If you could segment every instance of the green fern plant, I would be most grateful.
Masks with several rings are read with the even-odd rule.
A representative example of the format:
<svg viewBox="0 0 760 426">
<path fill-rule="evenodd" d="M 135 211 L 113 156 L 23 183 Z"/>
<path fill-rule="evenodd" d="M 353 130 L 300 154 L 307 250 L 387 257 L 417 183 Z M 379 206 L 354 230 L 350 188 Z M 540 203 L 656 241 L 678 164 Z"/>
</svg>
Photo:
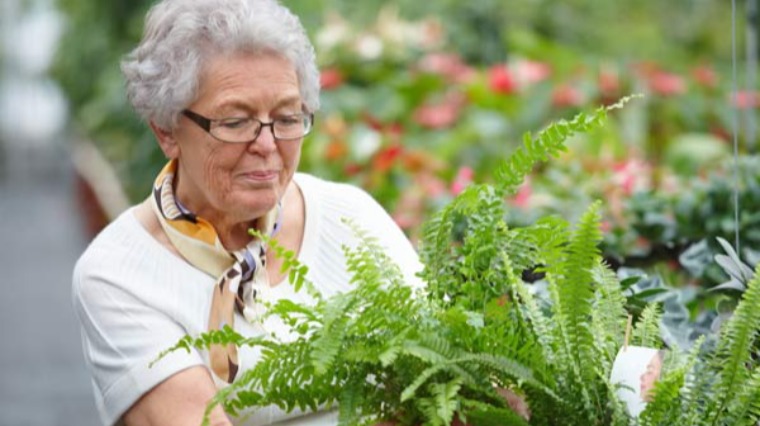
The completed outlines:
<svg viewBox="0 0 760 426">
<path fill-rule="evenodd" d="M 504 221 L 504 196 L 513 192 L 535 163 L 563 150 L 567 137 L 602 124 L 610 108 L 619 108 L 627 99 L 616 105 L 552 125 L 535 136 L 526 135 L 524 146 L 509 158 L 499 170 L 494 183 L 472 185 L 426 223 L 420 253 L 425 267 L 420 277 L 428 284 L 424 290 L 414 290 L 404 284 L 399 270 L 371 237 L 350 223 L 362 244 L 346 251 L 347 267 L 353 275 L 354 289 L 330 298 L 315 297 L 315 306 L 302 306 L 283 299 L 270 307 L 268 314 L 279 316 L 299 338 L 284 343 L 272 337 L 244 338 L 229 328 L 183 339 L 169 350 L 207 348 L 212 342 L 261 347 L 261 361 L 215 397 L 208 408 L 221 404 L 230 415 L 273 404 L 288 410 L 337 406 L 340 425 L 370 425 L 387 419 L 402 425 L 448 425 L 457 420 L 473 425 L 657 425 L 674 424 L 701 425 L 754 424 L 760 415 L 757 360 L 751 354 L 760 324 L 760 278 L 751 281 L 732 319 L 725 326 L 716 352 L 701 351 L 701 344 L 687 354 L 672 352 L 671 368 L 656 385 L 652 401 L 638 420 L 629 416 L 609 379 L 613 359 L 623 343 L 628 315 L 622 286 L 613 272 L 600 259 L 599 203 L 593 204 L 573 228 L 560 218 L 545 218 L 526 228 L 510 229 Z M 655 305 L 646 307 L 634 330 L 632 343 L 659 347 L 659 310 Z M 284 257 L 292 279 L 312 293 L 314 288 L 304 278 L 306 269 L 287 251 L 268 239 L 271 248 Z M 530 420 L 517 416 L 497 390 L 506 388 L 523 397 L 530 407 Z M 538 298 L 521 276 L 528 268 L 541 273 L 548 284 L 549 300 Z"/>
</svg>

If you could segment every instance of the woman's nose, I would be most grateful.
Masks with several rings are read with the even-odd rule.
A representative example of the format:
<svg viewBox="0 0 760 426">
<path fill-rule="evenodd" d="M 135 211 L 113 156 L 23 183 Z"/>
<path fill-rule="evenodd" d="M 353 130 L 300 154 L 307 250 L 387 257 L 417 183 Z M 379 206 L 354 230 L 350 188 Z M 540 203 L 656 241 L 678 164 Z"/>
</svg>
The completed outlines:
<svg viewBox="0 0 760 426">
<path fill-rule="evenodd" d="M 262 125 L 262 126 L 256 138 L 248 144 L 248 151 L 252 153 L 257 153 L 261 155 L 266 155 L 276 151 L 276 140 L 273 133 L 272 124 L 268 125 Z"/>
</svg>

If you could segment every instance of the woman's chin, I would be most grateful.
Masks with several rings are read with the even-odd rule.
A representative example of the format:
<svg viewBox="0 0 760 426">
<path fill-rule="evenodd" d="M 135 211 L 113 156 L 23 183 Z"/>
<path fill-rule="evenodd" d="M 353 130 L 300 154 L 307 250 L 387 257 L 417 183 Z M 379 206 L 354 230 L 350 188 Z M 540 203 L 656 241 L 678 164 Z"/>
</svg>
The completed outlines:
<svg viewBox="0 0 760 426">
<path fill-rule="evenodd" d="M 275 207 L 279 200 L 277 192 L 273 190 L 261 191 L 250 191 L 238 198 L 238 202 L 235 203 L 235 209 L 241 212 L 247 216 L 253 214 L 252 220 L 261 216 L 262 216 Z"/>
</svg>

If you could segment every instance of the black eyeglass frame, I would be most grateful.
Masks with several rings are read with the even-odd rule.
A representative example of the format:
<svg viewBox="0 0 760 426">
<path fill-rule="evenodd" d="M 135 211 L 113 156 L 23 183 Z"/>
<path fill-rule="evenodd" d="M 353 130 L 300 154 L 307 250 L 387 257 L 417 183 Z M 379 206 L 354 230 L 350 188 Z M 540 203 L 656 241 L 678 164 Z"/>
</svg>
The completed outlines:
<svg viewBox="0 0 760 426">
<path fill-rule="evenodd" d="M 299 114 L 309 118 L 309 123 L 308 130 L 302 135 L 298 137 L 288 138 L 280 138 L 275 135 L 274 125 L 277 119 L 268 122 L 264 122 L 253 117 L 249 117 L 248 119 L 258 122 L 260 125 L 252 139 L 245 141 L 230 141 L 222 139 L 212 133 L 211 128 L 212 123 L 226 120 L 229 118 L 221 119 L 210 119 L 191 110 L 187 109 L 181 111 L 183 115 L 192 121 L 214 138 L 224 143 L 239 144 L 249 143 L 257 140 L 264 127 L 269 127 L 274 138 L 278 141 L 285 141 L 296 140 L 304 137 L 310 133 L 314 125 L 314 113 L 305 113 Z"/>
</svg>

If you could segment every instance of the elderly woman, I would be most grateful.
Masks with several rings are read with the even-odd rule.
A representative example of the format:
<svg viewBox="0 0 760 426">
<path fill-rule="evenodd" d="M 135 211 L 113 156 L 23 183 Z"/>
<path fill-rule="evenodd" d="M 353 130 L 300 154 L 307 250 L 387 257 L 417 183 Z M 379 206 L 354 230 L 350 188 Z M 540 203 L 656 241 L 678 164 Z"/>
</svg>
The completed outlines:
<svg viewBox="0 0 760 426">
<path fill-rule="evenodd" d="M 309 296 L 296 292 L 280 270 L 281 263 L 261 240 L 248 233 L 251 228 L 272 236 L 310 268 L 307 276 L 326 297 L 345 290 L 351 285 L 341 246 L 357 244 L 356 238 L 341 218 L 349 218 L 378 238 L 411 281 L 420 265 L 413 247 L 383 209 L 362 190 L 348 185 L 327 182 L 296 171 L 304 138 L 311 130 L 319 102 L 319 77 L 313 50 L 298 19 L 274 0 L 164 0 L 150 9 L 142 42 L 122 63 L 129 100 L 152 130 L 168 162 L 158 175 L 148 199 L 123 213 L 92 242 L 75 266 L 72 297 L 82 328 L 86 361 L 91 372 L 98 407 L 104 423 L 175 425 L 199 424 L 208 401 L 222 385 L 229 383 L 257 362 L 258 350 L 217 345 L 208 351 L 176 352 L 150 368 L 149 363 L 181 337 L 230 326 L 248 337 L 270 332 L 286 340 L 287 328 L 272 318 L 262 319 L 262 302 L 286 299 L 311 304 Z M 286 413 L 268 406 L 246 419 L 251 424 L 310 424 L 335 424 L 333 413 Z M 212 424 L 221 425 L 231 422 L 218 406 L 212 414 Z"/>
</svg>

